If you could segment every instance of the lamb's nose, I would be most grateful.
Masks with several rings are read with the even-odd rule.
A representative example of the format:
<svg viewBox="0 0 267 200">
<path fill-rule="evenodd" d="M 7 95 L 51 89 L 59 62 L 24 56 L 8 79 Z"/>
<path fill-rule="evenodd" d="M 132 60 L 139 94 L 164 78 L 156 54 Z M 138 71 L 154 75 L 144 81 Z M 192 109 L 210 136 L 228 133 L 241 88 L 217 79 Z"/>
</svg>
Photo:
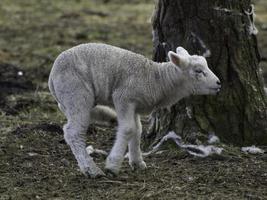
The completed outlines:
<svg viewBox="0 0 267 200">
<path fill-rule="evenodd" d="M 217 83 L 217 85 L 221 85 L 221 82 L 219 80 L 215 83 Z"/>
</svg>

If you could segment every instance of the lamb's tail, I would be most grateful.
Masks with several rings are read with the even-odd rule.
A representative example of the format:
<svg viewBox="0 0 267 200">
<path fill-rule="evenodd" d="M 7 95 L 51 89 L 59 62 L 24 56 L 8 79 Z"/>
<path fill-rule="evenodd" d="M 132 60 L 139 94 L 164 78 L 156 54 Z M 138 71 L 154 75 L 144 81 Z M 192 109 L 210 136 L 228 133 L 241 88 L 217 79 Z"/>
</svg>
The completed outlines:
<svg viewBox="0 0 267 200">
<path fill-rule="evenodd" d="M 63 113 L 64 113 L 66 109 L 65 108 L 63 104 L 61 103 L 60 102 L 56 95 L 56 93 L 54 87 L 53 80 L 51 76 L 51 75 L 49 76 L 48 85 L 50 92 L 57 102 L 58 104 L 58 106 Z"/>
<path fill-rule="evenodd" d="M 91 110 L 91 119 L 93 123 L 97 123 L 111 125 L 115 124 L 117 121 L 117 116 L 116 112 L 112 109 L 106 106 L 98 105 Z"/>
</svg>

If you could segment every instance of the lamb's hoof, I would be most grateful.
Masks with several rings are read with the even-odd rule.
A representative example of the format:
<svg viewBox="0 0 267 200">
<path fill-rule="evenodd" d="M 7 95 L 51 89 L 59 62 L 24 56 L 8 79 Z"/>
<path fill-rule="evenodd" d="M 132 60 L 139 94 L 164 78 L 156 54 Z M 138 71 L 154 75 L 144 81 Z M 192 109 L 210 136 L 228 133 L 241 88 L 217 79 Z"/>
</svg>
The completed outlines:
<svg viewBox="0 0 267 200">
<path fill-rule="evenodd" d="M 114 178 L 118 176 L 118 171 L 115 171 L 111 169 L 106 168 L 105 170 L 107 177 L 112 178 Z"/>
<path fill-rule="evenodd" d="M 129 162 L 130 166 L 131 166 L 132 170 L 137 170 L 138 169 L 145 170 L 147 167 L 146 163 L 143 161 L 135 162 L 131 161 L 133 162 Z"/>
<path fill-rule="evenodd" d="M 97 167 L 98 168 L 96 168 L 93 170 L 91 170 L 88 168 L 83 172 L 86 176 L 94 179 L 106 176 L 106 175 L 101 169 Z"/>
<path fill-rule="evenodd" d="M 119 173 L 120 169 L 120 165 L 121 161 L 120 159 L 108 157 L 106 161 L 106 165 L 105 170 L 108 174 L 112 174 L 112 176 L 117 176 Z"/>
</svg>

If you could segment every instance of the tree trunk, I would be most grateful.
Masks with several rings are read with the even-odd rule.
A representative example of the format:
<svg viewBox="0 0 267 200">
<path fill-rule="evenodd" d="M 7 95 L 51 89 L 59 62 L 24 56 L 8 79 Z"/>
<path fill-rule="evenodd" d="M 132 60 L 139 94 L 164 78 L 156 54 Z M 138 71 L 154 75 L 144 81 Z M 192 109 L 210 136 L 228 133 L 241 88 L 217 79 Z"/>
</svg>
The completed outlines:
<svg viewBox="0 0 267 200">
<path fill-rule="evenodd" d="M 150 143 L 160 138 L 169 131 L 173 130 L 184 137 L 214 133 L 223 141 L 238 145 L 253 144 L 267 144 L 267 112 L 266 108 L 267 102 L 263 87 L 263 81 L 259 74 L 259 70 L 258 66 L 260 59 L 255 35 L 257 31 L 254 26 L 253 15 L 253 8 L 250 0 L 229 1 L 219 0 L 208 0 L 204 1 L 196 0 L 158 0 L 152 21 L 153 25 L 153 32 L 154 60 L 160 62 L 166 61 L 167 57 L 167 52 L 172 49 L 174 52 L 177 46 L 182 46 L 188 50 L 190 54 L 206 55 L 210 69 L 218 76 L 222 83 L 222 89 L 219 95 L 215 96 L 192 96 L 181 101 L 175 105 L 169 110 L 160 110 L 152 113 L 152 124 L 147 138 Z"/>
</svg>

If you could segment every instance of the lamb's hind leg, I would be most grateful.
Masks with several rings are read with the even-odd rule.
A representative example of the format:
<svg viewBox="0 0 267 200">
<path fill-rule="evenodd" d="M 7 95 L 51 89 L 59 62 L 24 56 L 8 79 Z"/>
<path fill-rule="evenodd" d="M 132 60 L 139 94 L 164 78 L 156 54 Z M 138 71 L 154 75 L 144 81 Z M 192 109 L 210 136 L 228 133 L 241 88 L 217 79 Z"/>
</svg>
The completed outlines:
<svg viewBox="0 0 267 200">
<path fill-rule="evenodd" d="M 93 178 L 99 177 L 104 175 L 100 168 L 97 167 L 91 156 L 87 154 L 86 149 L 85 136 L 86 138 L 86 132 L 89 125 L 90 117 L 90 110 L 93 105 L 93 98 L 89 96 L 88 91 L 76 90 L 72 94 L 68 94 L 70 98 L 62 98 L 62 102 L 64 106 L 64 112 L 68 120 L 67 124 L 63 128 L 64 132 L 64 136 L 65 140 L 70 147 L 76 159 L 81 170 L 84 174 Z"/>
<path fill-rule="evenodd" d="M 87 126 L 84 126 L 84 124 L 77 123 L 77 121 L 73 121 L 73 119 L 70 119 L 63 129 L 64 129 L 64 137 L 67 143 L 70 147 L 74 155 L 83 174 L 84 174 L 93 178 L 94 178 L 106 175 L 101 171 L 100 167 L 99 169 L 93 160 L 93 159 L 86 151 L 85 137 L 86 129 Z M 79 119 L 79 117 L 75 119 Z"/>
<path fill-rule="evenodd" d="M 146 168 L 146 164 L 143 160 L 142 154 L 140 146 L 141 135 L 142 131 L 142 125 L 140 120 L 140 116 L 136 114 L 135 119 L 135 121 L 137 129 L 135 134 L 133 134 L 130 140 L 128 145 L 129 149 L 129 163 L 132 169 L 137 169 L 137 168 L 141 169 L 145 169 Z"/>
</svg>

